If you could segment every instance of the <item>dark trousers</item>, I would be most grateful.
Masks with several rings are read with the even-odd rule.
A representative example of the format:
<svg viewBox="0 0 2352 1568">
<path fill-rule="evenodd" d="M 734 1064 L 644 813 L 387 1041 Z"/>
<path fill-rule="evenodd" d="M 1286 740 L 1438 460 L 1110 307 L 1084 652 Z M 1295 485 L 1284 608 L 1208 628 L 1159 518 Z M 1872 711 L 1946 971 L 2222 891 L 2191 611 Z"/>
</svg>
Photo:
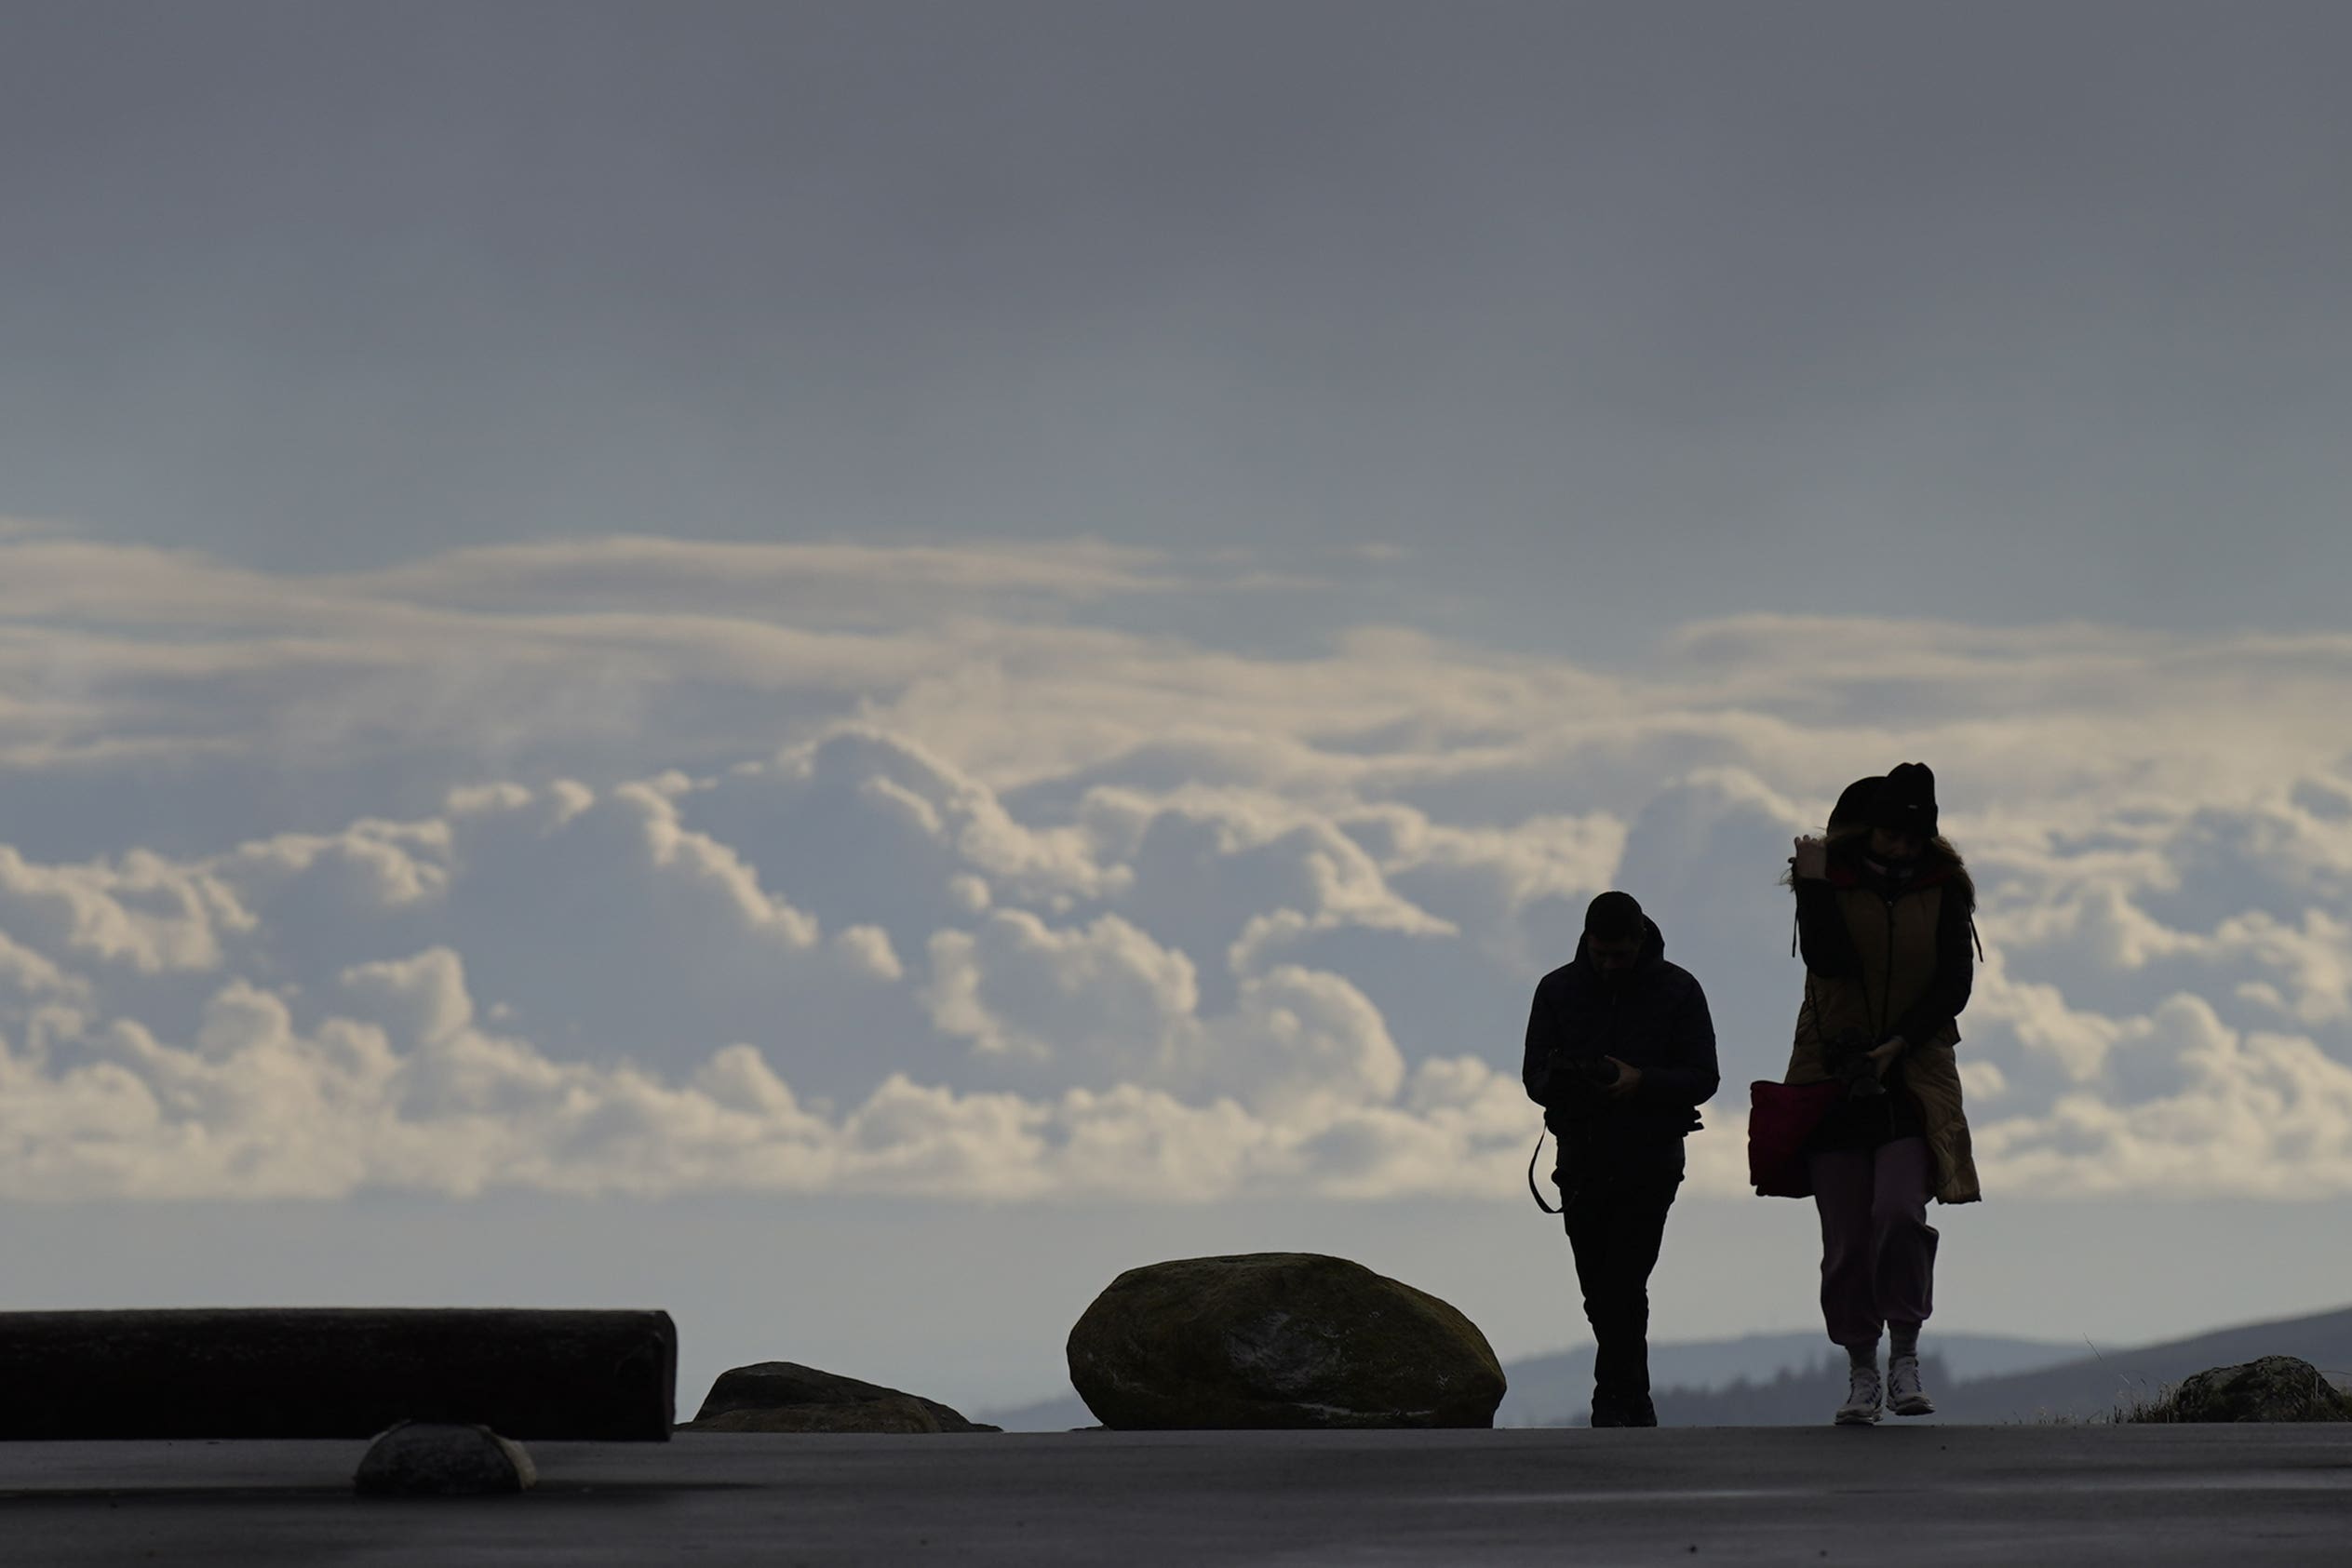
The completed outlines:
<svg viewBox="0 0 2352 1568">
<path fill-rule="evenodd" d="M 1646 1335 L 1648 1320 L 1647 1281 L 1660 1254 L 1666 1219 L 1682 1178 L 1678 1160 L 1675 1169 L 1577 1176 L 1562 1170 L 1563 1213 L 1582 1294 L 1584 1311 L 1596 1341 L 1594 1417 L 1647 1413 L 1649 1389 Z"/>
<path fill-rule="evenodd" d="M 1930 1317 L 1938 1232 L 1926 1222 L 1934 1164 L 1923 1138 L 1908 1136 L 1878 1146 L 1813 1153 L 1809 1161 L 1823 1243 L 1821 1300 L 1829 1337 L 1840 1346 L 1871 1346 L 1880 1337 L 1882 1326 L 1916 1327 Z"/>
</svg>

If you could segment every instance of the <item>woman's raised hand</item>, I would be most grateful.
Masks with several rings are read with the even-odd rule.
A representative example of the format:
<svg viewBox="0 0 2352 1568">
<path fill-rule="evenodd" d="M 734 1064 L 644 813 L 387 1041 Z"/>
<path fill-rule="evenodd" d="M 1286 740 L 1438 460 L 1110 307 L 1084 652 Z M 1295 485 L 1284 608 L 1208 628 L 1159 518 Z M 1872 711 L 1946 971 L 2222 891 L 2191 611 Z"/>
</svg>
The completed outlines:
<svg viewBox="0 0 2352 1568">
<path fill-rule="evenodd" d="M 1826 876 L 1826 844 L 1823 838 L 1817 837 L 1798 837 L 1794 842 L 1793 870 L 1795 878 L 1819 879 Z"/>
</svg>

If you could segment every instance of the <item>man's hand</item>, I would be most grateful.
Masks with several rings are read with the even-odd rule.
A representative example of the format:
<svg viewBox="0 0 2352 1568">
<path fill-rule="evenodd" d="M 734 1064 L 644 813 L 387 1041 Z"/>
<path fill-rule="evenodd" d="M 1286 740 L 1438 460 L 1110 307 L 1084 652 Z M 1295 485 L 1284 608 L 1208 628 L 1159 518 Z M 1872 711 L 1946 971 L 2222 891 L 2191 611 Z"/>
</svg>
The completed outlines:
<svg viewBox="0 0 2352 1568">
<path fill-rule="evenodd" d="M 1894 1063 L 1907 1048 L 1905 1040 L 1901 1037 L 1894 1037 L 1865 1053 L 1876 1075 L 1883 1079 Z"/>
<path fill-rule="evenodd" d="M 1614 1057 L 1607 1058 L 1619 1070 L 1618 1077 L 1606 1092 L 1613 1100 L 1629 1100 L 1638 1091 L 1643 1076 L 1639 1068 Z"/>
<path fill-rule="evenodd" d="M 1801 879 L 1821 879 L 1827 876 L 1826 845 L 1824 838 L 1817 837 L 1800 837 L 1794 840 L 1793 868 L 1794 877 Z"/>
</svg>

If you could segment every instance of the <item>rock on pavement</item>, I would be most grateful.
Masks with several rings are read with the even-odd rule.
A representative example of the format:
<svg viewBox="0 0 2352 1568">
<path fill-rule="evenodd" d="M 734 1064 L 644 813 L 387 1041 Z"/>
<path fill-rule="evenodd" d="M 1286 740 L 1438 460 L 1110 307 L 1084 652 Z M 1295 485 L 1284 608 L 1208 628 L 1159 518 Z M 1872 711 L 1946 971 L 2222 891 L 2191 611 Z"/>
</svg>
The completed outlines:
<svg viewBox="0 0 2352 1568">
<path fill-rule="evenodd" d="M 719 1376 L 693 1421 L 683 1429 L 694 1431 L 882 1433 L 998 1432 L 998 1427 L 971 1422 L 949 1406 L 904 1392 L 787 1361 L 770 1361 L 731 1369 Z"/>
<path fill-rule="evenodd" d="M 1072 1384 L 1099 1420 L 1112 1428 L 1489 1427 L 1506 1386 L 1500 1364 L 1478 1327 L 1448 1303 L 1345 1259 L 1309 1253 L 1261 1253 L 1164 1262 L 1127 1270 L 1100 1294 L 1073 1327 L 1066 1347 Z"/>
<path fill-rule="evenodd" d="M 534 1485 L 535 1465 L 522 1446 L 481 1425 L 405 1421 L 379 1435 L 364 1456 L 355 1477 L 355 1489 L 363 1494 L 461 1496 L 517 1493 Z"/>
<path fill-rule="evenodd" d="M 2169 1418 L 2180 1422 L 2296 1422 L 2352 1420 L 2352 1400 L 2335 1389 L 2314 1365 L 2296 1357 L 2270 1356 L 2242 1364 L 2208 1370 L 2185 1379 L 2165 1403 Z"/>
</svg>

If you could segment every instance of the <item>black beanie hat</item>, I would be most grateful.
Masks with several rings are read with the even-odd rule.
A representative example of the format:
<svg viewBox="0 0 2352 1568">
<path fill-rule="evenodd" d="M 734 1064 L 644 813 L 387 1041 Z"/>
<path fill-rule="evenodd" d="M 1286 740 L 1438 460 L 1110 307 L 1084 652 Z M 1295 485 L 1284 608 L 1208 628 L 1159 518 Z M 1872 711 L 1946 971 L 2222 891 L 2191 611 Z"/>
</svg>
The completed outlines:
<svg viewBox="0 0 2352 1568">
<path fill-rule="evenodd" d="M 1840 795 L 1829 816 L 1826 825 L 1834 832 L 1843 828 L 1867 826 L 1878 788 L 1885 783 L 1884 775 L 1875 775 L 1852 782 Z"/>
<path fill-rule="evenodd" d="M 1585 921 L 1585 934 L 1597 941 L 1613 942 L 1642 934 L 1645 929 L 1644 912 L 1636 900 L 1624 891 L 1609 891 L 1596 896 L 1588 906 Z"/>
<path fill-rule="evenodd" d="M 1891 770 L 1875 791 L 1870 820 L 1871 826 L 1915 833 L 1927 839 L 1936 837 L 1938 830 L 1938 809 L 1934 792 L 1934 777 L 1927 764 L 1903 763 Z"/>
</svg>

